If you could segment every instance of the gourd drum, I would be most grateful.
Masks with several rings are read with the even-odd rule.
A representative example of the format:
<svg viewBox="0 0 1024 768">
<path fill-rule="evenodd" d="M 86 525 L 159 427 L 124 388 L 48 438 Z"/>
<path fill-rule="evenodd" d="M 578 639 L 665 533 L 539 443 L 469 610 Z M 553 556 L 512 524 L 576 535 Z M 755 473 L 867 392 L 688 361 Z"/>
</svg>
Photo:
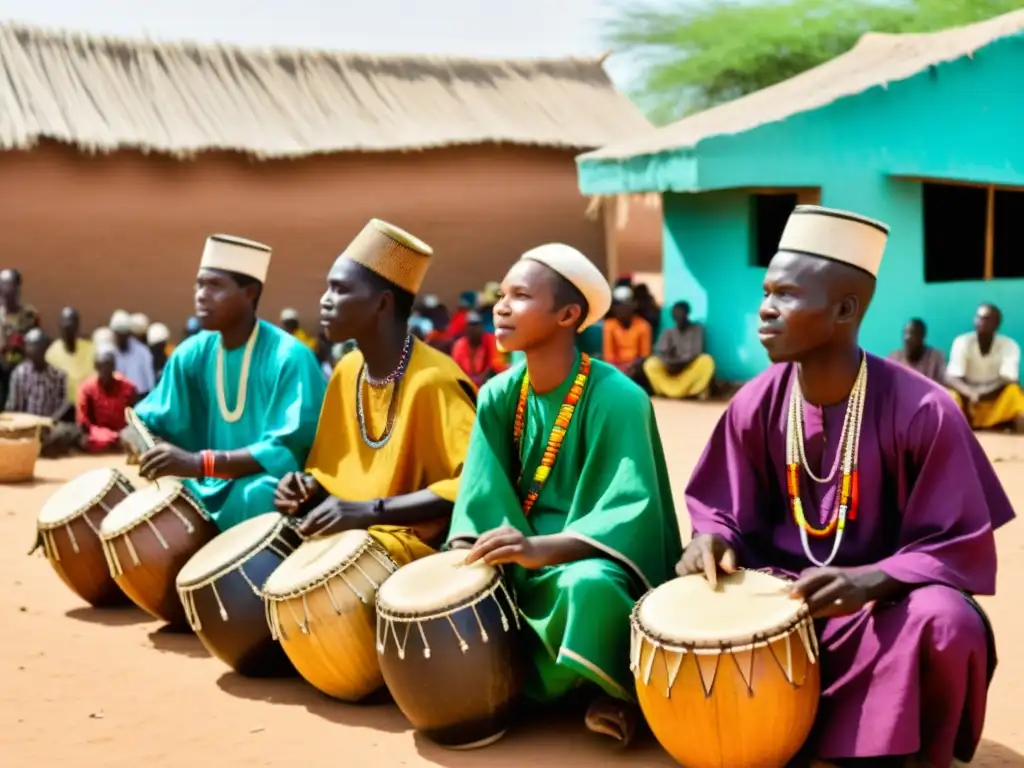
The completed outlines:
<svg viewBox="0 0 1024 768">
<path fill-rule="evenodd" d="M 815 629 L 803 603 L 783 593 L 787 582 L 765 573 L 750 570 L 719 576 L 719 588 L 713 589 L 702 575 L 679 577 L 649 592 L 636 605 L 632 614 L 631 662 L 640 706 L 657 740 L 685 768 L 783 768 L 800 749 L 814 724 L 820 695 L 820 670 Z"/>
</svg>

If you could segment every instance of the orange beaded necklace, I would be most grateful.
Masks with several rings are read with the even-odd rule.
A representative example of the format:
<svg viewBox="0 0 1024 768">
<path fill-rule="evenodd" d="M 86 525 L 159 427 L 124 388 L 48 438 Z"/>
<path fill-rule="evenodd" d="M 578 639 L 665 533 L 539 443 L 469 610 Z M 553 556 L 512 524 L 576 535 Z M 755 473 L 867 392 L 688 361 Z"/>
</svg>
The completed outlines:
<svg viewBox="0 0 1024 768">
<path fill-rule="evenodd" d="M 540 463 L 537 468 L 526 496 L 521 503 L 524 514 L 529 515 L 556 460 L 566 432 L 569 427 L 576 407 L 581 397 L 589 375 L 591 363 L 590 357 L 584 353 L 581 359 L 580 368 L 558 412 Z M 525 422 L 530 383 L 528 370 L 524 375 L 516 409 L 513 438 L 522 462 L 522 438 Z"/>
</svg>

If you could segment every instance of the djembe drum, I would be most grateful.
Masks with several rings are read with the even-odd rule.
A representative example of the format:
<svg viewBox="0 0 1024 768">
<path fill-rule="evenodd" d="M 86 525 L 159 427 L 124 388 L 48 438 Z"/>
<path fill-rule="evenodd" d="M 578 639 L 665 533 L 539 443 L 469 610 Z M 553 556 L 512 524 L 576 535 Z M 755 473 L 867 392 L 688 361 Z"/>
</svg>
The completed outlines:
<svg viewBox="0 0 1024 768">
<path fill-rule="evenodd" d="M 120 588 L 139 607 L 176 628 L 186 628 L 188 624 L 184 609 L 176 590 L 175 579 L 182 567 L 201 547 L 217 535 L 217 528 L 180 482 L 175 480 L 163 480 L 133 493 L 113 508 L 101 523 L 99 533 L 111 574 Z"/>
<path fill-rule="evenodd" d="M 267 513 L 246 521 L 227 530 L 208 543 L 191 558 L 177 575 L 176 585 L 189 624 L 210 652 L 240 674 L 256 678 L 294 674 L 294 670 L 280 646 L 272 637 L 267 621 L 262 589 L 269 576 L 302 542 L 290 519 L 276 513 Z"/>
<path fill-rule="evenodd" d="M 639 704 L 657 740 L 685 768 L 782 768 L 801 749 L 814 723 L 820 695 L 820 669 L 815 631 L 804 603 L 783 593 L 786 582 L 764 572 L 743 571 L 719 576 L 719 589 L 713 589 L 702 575 L 679 577 L 649 592 L 636 605 L 632 614 L 631 668 L 634 673 Z"/>
<path fill-rule="evenodd" d="M 480 561 L 465 566 L 466 550 L 454 550 L 432 555 L 405 566 L 382 586 L 377 598 L 378 624 L 378 650 L 384 681 L 403 714 L 421 734 L 444 747 L 459 749 L 482 747 L 497 741 L 506 731 L 522 685 L 519 614 L 498 570 Z"/>
<path fill-rule="evenodd" d="M 311 684 L 329 696 L 351 702 L 360 701 L 381 687 L 383 682 L 375 649 L 374 624 L 375 595 L 380 586 L 398 569 L 385 550 L 367 532 L 355 530 L 305 542 L 274 571 L 263 587 L 271 631 L 299 673 Z"/>
<path fill-rule="evenodd" d="M 101 522 L 114 506 L 124 499 L 135 490 L 128 479 L 114 468 L 102 468 L 89 471 L 70 481 L 55 492 L 42 507 L 37 517 L 37 547 L 41 546 L 47 558 L 63 582 L 83 600 L 96 607 L 130 603 L 111 575 L 99 534 Z"/>
</svg>

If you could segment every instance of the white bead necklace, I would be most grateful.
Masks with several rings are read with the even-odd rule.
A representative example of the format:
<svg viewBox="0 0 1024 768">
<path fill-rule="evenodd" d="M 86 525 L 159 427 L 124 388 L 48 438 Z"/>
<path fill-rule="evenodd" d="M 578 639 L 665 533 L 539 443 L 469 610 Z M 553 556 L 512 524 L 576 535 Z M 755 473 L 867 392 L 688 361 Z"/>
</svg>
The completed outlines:
<svg viewBox="0 0 1024 768">
<path fill-rule="evenodd" d="M 236 404 L 233 410 L 228 410 L 224 383 L 225 371 L 223 337 L 219 340 L 216 365 L 216 388 L 219 408 L 222 418 L 229 423 L 236 423 L 244 413 L 246 401 L 247 389 L 251 360 L 259 329 L 259 321 L 257 320 L 251 333 L 244 351 L 239 380 Z"/>
<path fill-rule="evenodd" d="M 791 392 L 787 425 L 786 457 L 787 469 L 795 464 L 814 481 L 821 484 L 832 481 L 840 464 L 843 470 L 836 493 L 837 515 L 837 526 L 830 555 L 823 561 L 818 559 L 811 550 L 807 523 L 802 508 L 802 501 L 799 497 L 799 483 L 797 479 L 796 497 L 791 499 L 795 521 L 799 530 L 802 547 L 808 559 L 816 566 L 825 567 L 831 564 L 839 552 L 849 512 L 849 503 L 843 503 L 843 482 L 856 482 L 854 475 L 859 449 L 867 384 L 867 357 L 862 355 L 860 369 L 850 394 L 834 465 L 827 478 L 819 478 L 813 473 L 806 459 L 803 407 L 804 399 L 798 381 L 794 381 Z"/>
</svg>

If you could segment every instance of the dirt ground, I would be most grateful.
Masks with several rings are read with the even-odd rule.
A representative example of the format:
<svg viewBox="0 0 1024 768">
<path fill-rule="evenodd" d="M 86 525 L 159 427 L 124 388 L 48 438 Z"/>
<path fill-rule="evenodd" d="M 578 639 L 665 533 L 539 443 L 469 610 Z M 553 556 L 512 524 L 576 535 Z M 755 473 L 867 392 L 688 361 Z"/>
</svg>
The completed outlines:
<svg viewBox="0 0 1024 768">
<path fill-rule="evenodd" d="M 562 766 L 672 766 L 672 762 L 650 738 L 627 753 L 614 753 L 603 740 L 583 732 L 577 717 L 557 716 L 526 724 L 486 751 L 460 753 L 441 750 L 416 737 L 394 705 L 356 707 L 330 701 L 300 680 L 254 681 L 238 677 L 206 653 L 196 637 L 162 632 L 160 623 L 133 609 L 100 612 L 87 608 L 59 580 L 43 557 L 25 556 L 34 539 L 36 514 L 42 502 L 66 480 L 105 462 L 87 457 L 54 462 L 40 461 L 34 485 L 0 487 L 0 764 L 6 768 L 76 766 L 297 766 L 311 768 L 364 765 L 519 768 L 532 762 Z M 1013 594 L 1024 581 L 1024 525 L 1017 521 L 999 532 L 999 597 L 982 600 L 991 616 L 1000 645 L 1000 663 L 992 689 L 984 740 L 974 766 L 1024 766 L 1024 658 L 1015 645 L 1024 631 L 1024 612 Z M 679 508 L 685 482 L 722 406 L 659 404 L 659 418 Z M 1019 511 L 1024 511 L 1024 439 L 987 434 L 982 440 Z"/>
</svg>

